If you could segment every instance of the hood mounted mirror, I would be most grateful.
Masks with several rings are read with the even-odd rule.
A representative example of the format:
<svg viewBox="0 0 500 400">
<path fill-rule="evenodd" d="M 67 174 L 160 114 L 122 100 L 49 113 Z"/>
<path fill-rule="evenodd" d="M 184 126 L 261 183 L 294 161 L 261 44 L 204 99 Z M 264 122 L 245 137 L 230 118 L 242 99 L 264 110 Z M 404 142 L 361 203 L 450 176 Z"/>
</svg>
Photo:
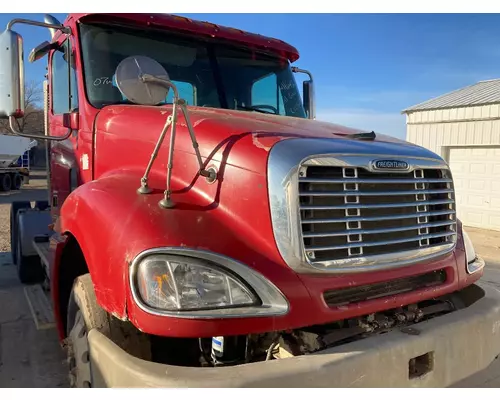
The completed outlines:
<svg viewBox="0 0 500 400">
<path fill-rule="evenodd" d="M 209 170 L 205 169 L 196 139 L 193 127 L 189 117 L 186 102 L 180 98 L 176 86 L 171 82 L 168 74 L 161 64 L 155 60 L 145 56 L 130 56 L 121 61 L 115 72 L 116 85 L 124 97 L 131 102 L 142 105 L 157 105 L 166 100 L 169 90 L 172 89 L 173 95 L 172 113 L 168 117 L 154 149 L 141 181 L 141 185 L 136 192 L 140 194 L 147 194 L 153 191 L 148 185 L 149 174 L 163 142 L 169 127 L 171 128 L 170 136 L 169 153 L 167 165 L 167 180 L 163 198 L 158 205 L 163 208 L 172 208 L 176 205 L 171 198 L 171 181 L 176 131 L 178 116 L 178 108 L 180 108 L 185 119 L 186 124 L 199 165 L 199 175 L 205 177 L 208 181 L 213 182 L 217 179 L 217 174 L 213 169 Z"/>
<path fill-rule="evenodd" d="M 156 81 L 143 78 L 148 77 L 156 78 L 166 83 L 170 82 L 169 75 L 162 65 L 150 58 L 145 56 L 130 56 L 121 61 L 116 70 L 115 74 L 116 84 L 123 96 L 133 103 L 143 105 L 157 105 L 166 100 L 169 90 L 169 86 L 165 84 L 163 85 Z"/>
</svg>

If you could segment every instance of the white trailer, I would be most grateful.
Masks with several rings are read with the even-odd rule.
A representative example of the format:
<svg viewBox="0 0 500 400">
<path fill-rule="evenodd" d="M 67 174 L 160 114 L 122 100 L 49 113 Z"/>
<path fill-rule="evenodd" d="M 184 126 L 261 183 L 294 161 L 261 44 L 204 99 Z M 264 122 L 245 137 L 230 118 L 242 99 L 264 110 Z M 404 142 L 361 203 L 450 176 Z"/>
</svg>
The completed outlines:
<svg viewBox="0 0 500 400">
<path fill-rule="evenodd" d="M 30 160 L 27 152 L 38 144 L 36 140 L 5 134 L 0 134 L 0 191 L 19 190 L 23 184 L 29 182 Z M 21 163 L 17 162 L 21 157 Z"/>
</svg>

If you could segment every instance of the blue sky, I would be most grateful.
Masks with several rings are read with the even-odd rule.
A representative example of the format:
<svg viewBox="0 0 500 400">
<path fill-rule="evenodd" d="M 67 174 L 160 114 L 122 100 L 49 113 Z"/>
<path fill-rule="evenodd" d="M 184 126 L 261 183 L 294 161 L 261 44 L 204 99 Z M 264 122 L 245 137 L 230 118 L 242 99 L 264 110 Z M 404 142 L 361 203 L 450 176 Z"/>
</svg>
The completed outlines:
<svg viewBox="0 0 500 400">
<path fill-rule="evenodd" d="M 302 57 L 294 64 L 312 71 L 316 82 L 317 108 L 317 118 L 358 128 L 377 131 L 404 138 L 406 130 L 404 117 L 400 112 L 404 108 L 461 87 L 486 79 L 500 78 L 500 15 L 489 14 L 271 14 L 182 14 L 192 18 L 201 19 L 279 38 L 293 44 L 299 51 Z M 18 26 L 17 30 L 25 37 L 25 54 L 38 43 L 50 37 L 44 29 L 24 26 Z M 45 72 L 44 60 L 34 64 L 25 63 L 27 79 L 42 79 Z M 4 27 L 14 14 L 0 14 L 0 25 Z M 15 14 L 19 17 L 41 20 L 42 14 Z M 59 18 L 64 19 L 64 14 L 54 14 Z"/>
</svg>

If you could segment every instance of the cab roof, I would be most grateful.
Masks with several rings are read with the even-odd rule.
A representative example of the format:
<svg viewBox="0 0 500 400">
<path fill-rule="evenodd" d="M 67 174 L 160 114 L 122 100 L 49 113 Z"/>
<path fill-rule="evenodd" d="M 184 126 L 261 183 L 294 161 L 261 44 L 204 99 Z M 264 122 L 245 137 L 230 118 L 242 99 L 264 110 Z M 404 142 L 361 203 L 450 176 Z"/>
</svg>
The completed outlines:
<svg viewBox="0 0 500 400">
<path fill-rule="evenodd" d="M 115 13 L 111 14 L 68 14 L 64 24 L 69 23 L 72 19 L 76 22 L 105 21 L 119 21 L 160 28 L 172 29 L 177 31 L 217 38 L 239 43 L 243 45 L 277 53 L 293 62 L 299 59 L 299 54 L 297 49 L 289 44 L 281 40 L 229 27 L 218 25 L 208 22 L 195 20 L 185 17 L 169 14 L 150 14 Z"/>
</svg>

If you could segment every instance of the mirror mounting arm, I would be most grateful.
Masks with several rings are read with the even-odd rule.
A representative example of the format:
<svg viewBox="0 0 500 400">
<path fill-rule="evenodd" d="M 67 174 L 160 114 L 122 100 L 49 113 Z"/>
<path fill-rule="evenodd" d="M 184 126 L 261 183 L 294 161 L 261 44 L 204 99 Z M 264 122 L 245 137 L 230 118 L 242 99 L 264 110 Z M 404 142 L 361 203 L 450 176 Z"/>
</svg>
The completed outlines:
<svg viewBox="0 0 500 400">
<path fill-rule="evenodd" d="M 62 141 L 66 140 L 71 136 L 72 130 L 73 129 L 68 128 L 68 130 L 66 134 L 62 136 L 51 136 L 35 134 L 27 134 L 20 131 L 16 128 L 15 124 L 16 120 L 15 117 L 11 116 L 9 118 L 9 125 L 12 132 L 17 135 L 23 137 L 35 139 L 54 141 Z"/>
<path fill-rule="evenodd" d="M 297 73 L 303 73 L 309 76 L 309 78 L 311 82 L 313 81 L 313 77 L 311 72 L 307 70 L 303 69 L 294 66 L 292 67 L 291 68 L 292 72 Z"/>
<path fill-rule="evenodd" d="M 65 27 L 64 25 L 45 23 L 46 22 L 40 22 L 26 19 L 22 19 L 18 18 L 19 19 L 13 19 L 8 23 L 6 28 L 7 30 L 11 30 L 12 26 L 16 24 L 17 23 L 25 24 L 35 26 L 49 28 L 59 30 L 67 34 L 71 34 L 71 30 L 69 27 Z"/>
<path fill-rule="evenodd" d="M 190 120 L 185 100 L 179 98 L 178 90 L 172 82 L 147 74 L 141 74 L 140 79 L 144 82 L 148 82 L 160 84 L 172 89 L 174 94 L 174 99 L 172 113 L 167 119 L 166 123 L 161 133 L 141 181 L 141 185 L 137 193 L 144 194 L 151 193 L 152 190 L 148 187 L 148 176 L 156 158 L 169 126 L 171 126 L 171 131 L 168 162 L 167 165 L 167 178 L 165 196 L 158 204 L 163 208 L 173 208 L 174 204 L 171 199 L 171 178 L 173 166 L 173 161 L 176 127 L 178 116 L 177 107 L 179 107 L 183 113 L 197 159 L 199 166 L 199 175 L 209 178 L 213 181 L 217 178 L 216 174 L 213 170 L 209 171 L 205 169 L 203 163 L 199 149 L 199 145 L 196 139 L 193 127 Z"/>
<path fill-rule="evenodd" d="M 316 119 L 315 101 L 314 97 L 313 78 L 312 74 L 310 71 L 293 66 L 290 70 L 294 73 L 300 73 L 305 74 L 309 76 L 309 80 L 303 82 L 304 92 L 304 106 L 308 111 L 309 119 Z"/>
<path fill-rule="evenodd" d="M 176 87 L 171 82 L 161 79 L 149 74 L 141 74 L 138 78 L 144 82 L 148 82 L 160 84 L 172 89 L 174 93 L 174 102 L 172 112 L 172 114 L 168 117 L 156 144 L 143 176 L 141 179 L 141 185 L 137 191 L 140 194 L 148 194 L 152 192 L 152 190 L 148 185 L 148 180 L 150 171 L 165 137 L 167 131 L 170 126 L 172 126 L 170 143 L 169 156 L 167 167 L 167 187 L 165 193 L 165 197 L 162 201 L 166 200 L 170 203 L 168 208 L 172 208 L 170 197 L 171 193 L 170 188 L 170 180 L 171 170 L 173 166 L 173 146 L 175 139 L 175 129 L 177 117 L 176 102 L 178 98 L 178 92 Z"/>
</svg>

